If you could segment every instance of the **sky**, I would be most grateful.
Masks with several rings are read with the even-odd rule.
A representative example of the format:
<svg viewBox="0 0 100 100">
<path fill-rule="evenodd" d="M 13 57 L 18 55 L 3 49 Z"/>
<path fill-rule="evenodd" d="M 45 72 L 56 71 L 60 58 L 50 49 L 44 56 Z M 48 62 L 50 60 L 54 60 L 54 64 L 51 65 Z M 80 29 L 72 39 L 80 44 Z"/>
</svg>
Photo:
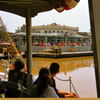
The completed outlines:
<svg viewBox="0 0 100 100">
<path fill-rule="evenodd" d="M 32 26 L 45 25 L 51 24 L 52 23 L 56 23 L 62 25 L 70 26 L 75 27 L 79 27 L 79 31 L 82 32 L 89 32 L 90 30 L 90 19 L 89 15 L 88 0 L 80 0 L 80 1 L 75 8 L 74 8 L 70 10 L 66 10 L 61 13 L 60 13 L 53 9 L 53 10 L 45 12 L 39 13 L 34 17 L 32 17 Z M 15 28 L 16 29 L 24 24 L 25 24 L 25 18 L 14 14 L 3 11 L 0 11 L 0 17 L 1 17 L 3 21 L 5 26 L 6 26 L 8 32 L 15 32 Z"/>
</svg>

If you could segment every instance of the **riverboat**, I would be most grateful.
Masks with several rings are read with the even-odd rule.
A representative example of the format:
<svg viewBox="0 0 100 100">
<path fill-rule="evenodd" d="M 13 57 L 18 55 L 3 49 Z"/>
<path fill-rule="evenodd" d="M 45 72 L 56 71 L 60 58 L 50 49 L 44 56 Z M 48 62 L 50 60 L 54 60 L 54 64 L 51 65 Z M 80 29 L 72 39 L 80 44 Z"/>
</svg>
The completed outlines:
<svg viewBox="0 0 100 100">
<path fill-rule="evenodd" d="M 80 35 L 71 35 L 65 36 L 64 34 L 56 33 L 49 33 L 51 34 L 47 33 L 46 34 L 44 33 L 45 34 L 39 33 L 32 33 L 32 52 L 35 53 L 58 53 L 60 54 L 64 52 L 68 53 L 69 52 L 78 52 L 91 51 L 91 41 L 89 37 Z M 18 50 L 22 52 L 26 52 L 26 33 L 21 32 L 19 33 L 15 33 L 10 35 L 12 38 Z"/>
</svg>

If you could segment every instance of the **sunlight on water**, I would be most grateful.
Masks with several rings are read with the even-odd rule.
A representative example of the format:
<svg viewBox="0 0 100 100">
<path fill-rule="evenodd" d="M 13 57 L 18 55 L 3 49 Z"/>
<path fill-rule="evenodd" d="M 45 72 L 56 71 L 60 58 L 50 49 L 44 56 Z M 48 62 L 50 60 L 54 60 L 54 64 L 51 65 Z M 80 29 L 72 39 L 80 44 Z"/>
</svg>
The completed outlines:
<svg viewBox="0 0 100 100">
<path fill-rule="evenodd" d="M 59 63 L 60 67 L 60 72 L 64 72 L 66 75 L 67 72 L 71 72 L 80 68 L 90 67 L 88 68 L 90 68 L 93 63 L 93 57 L 89 56 L 91 57 L 81 57 L 67 58 L 58 58 L 60 59 L 56 58 L 57 59 L 49 58 L 37 58 L 39 57 L 35 58 L 32 59 L 33 63 L 32 62 L 33 66 L 33 72 L 34 75 L 39 73 L 36 71 L 34 71 L 34 70 L 38 69 L 37 70 L 41 68 L 42 67 L 49 67 L 52 62 L 54 62 Z"/>
</svg>

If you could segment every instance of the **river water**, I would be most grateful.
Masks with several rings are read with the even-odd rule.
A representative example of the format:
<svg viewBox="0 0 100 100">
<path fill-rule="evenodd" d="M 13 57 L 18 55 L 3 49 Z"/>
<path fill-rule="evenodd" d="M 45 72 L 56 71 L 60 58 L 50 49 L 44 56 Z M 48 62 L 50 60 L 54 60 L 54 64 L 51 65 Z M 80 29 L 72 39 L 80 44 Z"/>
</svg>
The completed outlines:
<svg viewBox="0 0 100 100">
<path fill-rule="evenodd" d="M 75 89 L 76 90 L 80 98 L 95 98 L 97 97 L 96 88 L 95 74 L 94 67 L 93 57 L 92 56 L 88 56 L 86 57 L 81 57 L 65 58 L 61 58 L 57 59 L 59 58 L 54 59 L 50 58 L 33 58 L 33 60 L 32 58 L 33 62 L 32 66 L 33 64 L 32 70 L 33 74 L 33 78 L 36 79 L 38 75 L 39 69 L 42 67 L 49 67 L 52 62 L 56 62 L 59 63 L 60 67 L 60 73 L 56 75 L 55 80 L 56 80 L 57 88 L 62 91 L 67 91 L 68 93 L 70 89 L 69 86 L 69 81 L 61 81 L 61 80 L 66 80 L 69 79 L 70 76 Z M 74 91 L 74 89 L 72 88 L 71 89 L 73 93 Z M 62 79 L 60 80 L 58 80 L 57 78 Z"/>
<path fill-rule="evenodd" d="M 80 57 L 64 58 L 55 58 L 57 59 L 49 58 L 40 58 L 38 57 L 32 58 L 32 69 L 33 77 L 34 81 L 38 76 L 38 73 L 40 69 L 40 68 L 45 67 L 49 67 L 52 62 L 54 62 L 59 63 L 60 67 L 60 71 L 56 76 L 55 78 L 56 82 L 57 88 L 62 91 L 66 91 L 69 92 L 70 88 L 69 88 L 70 86 L 69 81 L 66 81 L 67 80 L 71 77 L 72 82 L 76 91 L 78 94 L 80 98 L 95 98 L 97 97 L 96 88 L 95 74 L 94 67 L 93 57 L 92 56 L 89 56 L 85 57 Z M 0 66 L 0 72 L 4 72 L 4 69 L 6 69 L 6 67 L 4 67 Z M 72 86 L 71 89 L 73 93 L 74 91 L 73 87 Z M 58 80 L 58 78 L 61 79 L 61 80 Z M 66 80 L 65 81 L 60 81 L 62 80 Z M 1 65 L 1 60 L 0 63 Z M 25 58 L 24 60 L 26 60 Z"/>
</svg>

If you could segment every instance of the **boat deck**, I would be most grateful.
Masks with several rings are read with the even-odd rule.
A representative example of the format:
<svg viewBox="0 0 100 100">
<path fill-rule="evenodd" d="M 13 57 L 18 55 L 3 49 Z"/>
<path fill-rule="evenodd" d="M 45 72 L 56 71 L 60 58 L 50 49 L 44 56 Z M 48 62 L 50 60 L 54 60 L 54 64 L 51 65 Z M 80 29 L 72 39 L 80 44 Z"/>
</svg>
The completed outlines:
<svg viewBox="0 0 100 100">
<path fill-rule="evenodd" d="M 74 57 L 88 56 L 93 56 L 93 51 L 86 51 L 82 52 L 63 52 L 59 54 L 60 53 L 52 53 L 46 52 L 36 53 L 32 53 L 32 57 L 37 57 L 50 58 L 61 58 Z M 8 56 L 6 55 L 0 54 L 0 59 L 8 59 Z M 25 53 L 23 51 L 22 53 L 23 57 L 26 57 Z"/>
<path fill-rule="evenodd" d="M 32 53 L 32 57 L 38 57 L 51 58 L 64 58 L 71 57 L 75 57 L 88 56 L 93 56 L 93 51 L 85 51 L 83 52 L 62 52 L 61 54 L 57 53 L 50 53 L 46 52 L 38 53 Z M 24 53 L 22 54 L 24 58 L 25 57 L 26 57 Z"/>
</svg>

